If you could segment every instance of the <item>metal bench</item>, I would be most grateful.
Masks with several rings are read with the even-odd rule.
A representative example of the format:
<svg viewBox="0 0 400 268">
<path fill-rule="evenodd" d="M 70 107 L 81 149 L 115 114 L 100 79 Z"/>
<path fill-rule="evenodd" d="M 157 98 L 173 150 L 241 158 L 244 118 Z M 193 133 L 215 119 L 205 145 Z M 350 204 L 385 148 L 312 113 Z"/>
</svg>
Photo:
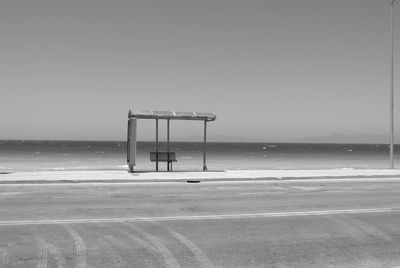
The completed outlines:
<svg viewBox="0 0 400 268">
<path fill-rule="evenodd" d="M 174 152 L 150 152 L 150 158 L 151 162 L 167 162 L 167 167 L 168 171 L 170 166 L 171 170 L 172 172 L 172 162 L 177 162 L 176 155 L 176 153 Z"/>
</svg>

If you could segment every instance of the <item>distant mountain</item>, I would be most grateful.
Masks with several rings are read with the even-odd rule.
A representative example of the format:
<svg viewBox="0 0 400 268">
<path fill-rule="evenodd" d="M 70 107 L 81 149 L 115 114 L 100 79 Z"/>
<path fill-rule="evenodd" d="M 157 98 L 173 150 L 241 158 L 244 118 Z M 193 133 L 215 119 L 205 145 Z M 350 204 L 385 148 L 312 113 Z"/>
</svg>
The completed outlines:
<svg viewBox="0 0 400 268">
<path fill-rule="evenodd" d="M 241 137 L 225 135 L 207 135 L 207 141 L 214 142 L 251 142 L 252 140 Z M 199 141 L 203 141 L 204 137 L 203 136 L 195 135 L 189 135 L 179 139 L 179 141 L 195 141 L 193 142 Z"/>
</svg>

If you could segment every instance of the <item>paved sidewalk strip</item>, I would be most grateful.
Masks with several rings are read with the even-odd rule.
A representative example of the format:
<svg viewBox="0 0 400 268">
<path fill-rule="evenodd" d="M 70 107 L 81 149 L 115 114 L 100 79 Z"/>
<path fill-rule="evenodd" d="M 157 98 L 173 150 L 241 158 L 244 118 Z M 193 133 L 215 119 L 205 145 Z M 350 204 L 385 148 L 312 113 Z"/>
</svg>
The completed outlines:
<svg viewBox="0 0 400 268">
<path fill-rule="evenodd" d="M 369 178 L 400 178 L 400 170 L 394 169 L 333 169 L 331 170 L 233 170 L 219 171 L 197 172 L 151 172 L 129 173 L 124 170 L 102 171 L 103 170 L 81 171 L 50 171 L 20 172 L 5 174 L 0 174 L 0 184 L 49 183 L 102 183 L 151 182 L 188 182 L 211 181 L 249 181 L 272 180 L 320 179 Z"/>
</svg>

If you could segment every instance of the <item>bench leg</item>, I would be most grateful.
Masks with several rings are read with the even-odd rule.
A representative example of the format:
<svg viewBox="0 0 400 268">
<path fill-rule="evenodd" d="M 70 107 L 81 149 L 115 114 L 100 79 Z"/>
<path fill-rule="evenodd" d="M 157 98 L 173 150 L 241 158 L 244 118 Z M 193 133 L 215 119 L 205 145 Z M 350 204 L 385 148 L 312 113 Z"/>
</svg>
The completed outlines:
<svg viewBox="0 0 400 268">
<path fill-rule="evenodd" d="M 172 163 L 174 162 L 171 161 L 169 162 L 167 162 L 167 171 L 173 171 L 172 167 Z"/>
</svg>

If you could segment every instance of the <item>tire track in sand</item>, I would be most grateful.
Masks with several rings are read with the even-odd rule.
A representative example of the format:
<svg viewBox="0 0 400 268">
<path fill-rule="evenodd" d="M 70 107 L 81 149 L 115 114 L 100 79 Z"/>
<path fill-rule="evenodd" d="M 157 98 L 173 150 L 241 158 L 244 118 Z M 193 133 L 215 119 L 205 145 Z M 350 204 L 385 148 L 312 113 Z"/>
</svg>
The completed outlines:
<svg viewBox="0 0 400 268">
<path fill-rule="evenodd" d="M 343 215 L 338 217 L 328 217 L 325 219 L 329 222 L 334 224 L 335 226 L 334 228 L 345 236 L 355 241 L 354 246 L 349 248 L 349 250 L 353 250 L 348 254 L 355 255 L 359 255 L 362 262 L 358 265 L 361 267 L 375 267 L 377 260 L 366 251 L 362 247 L 363 243 L 367 243 L 368 239 L 374 239 L 375 242 L 377 237 L 371 234 L 371 228 L 361 227 L 359 225 L 354 223 L 358 221 L 353 221 L 352 218 L 346 215 Z"/>
<path fill-rule="evenodd" d="M 199 262 L 200 263 L 200 267 L 208 268 L 213 267 L 215 267 L 205 253 L 198 247 L 189 239 L 180 233 L 179 233 L 172 229 L 164 226 L 159 226 L 169 232 L 172 236 L 178 240 L 188 248 L 193 254 Z"/>
<path fill-rule="evenodd" d="M 10 257 L 8 252 L 4 249 L 0 249 L 0 267 L 8 267 L 8 266 L 10 262 Z"/>
<path fill-rule="evenodd" d="M 39 263 L 35 266 L 38 268 L 43 268 L 47 267 L 48 259 L 49 252 L 52 257 L 53 257 L 57 264 L 57 268 L 64 268 L 65 262 L 65 260 L 58 248 L 51 244 L 46 242 L 43 237 L 39 234 L 35 232 L 34 237 L 39 249 Z"/>
<path fill-rule="evenodd" d="M 64 268 L 65 266 L 65 260 L 61 253 L 60 252 L 58 248 L 51 244 L 47 243 L 46 244 L 48 249 L 50 253 L 56 261 L 57 265 L 58 268 Z"/>
<path fill-rule="evenodd" d="M 359 229 L 365 233 L 384 241 L 384 242 L 389 243 L 393 242 L 393 238 L 390 237 L 385 231 L 378 228 L 366 222 L 356 218 L 347 216 L 346 221 L 354 227 Z"/>
<path fill-rule="evenodd" d="M 116 245 L 122 248 L 130 248 L 129 244 L 134 243 L 138 244 L 144 249 L 155 257 L 155 259 L 159 261 L 160 263 L 164 263 L 164 261 L 163 256 L 160 256 L 160 254 L 157 248 L 148 242 L 138 237 L 131 233 L 126 230 L 119 227 L 120 228 L 114 229 L 112 231 L 116 232 L 124 237 L 129 239 L 127 241 L 123 241 L 120 239 L 118 239 L 111 235 L 107 235 L 105 239 L 111 243 Z M 152 267 L 156 265 L 153 264 L 149 264 L 148 267 Z"/>
<path fill-rule="evenodd" d="M 102 238 L 98 238 L 97 240 L 99 244 L 103 247 L 107 254 L 111 259 L 113 263 L 113 265 L 117 268 L 119 268 L 124 267 L 120 265 L 124 262 L 123 261 L 121 257 L 118 253 L 118 252 L 113 249 L 106 240 Z"/>
<path fill-rule="evenodd" d="M 86 266 L 86 248 L 84 243 L 82 239 L 74 229 L 68 225 L 63 225 L 63 226 L 72 238 L 73 238 L 76 249 L 76 262 L 75 267 L 78 268 L 85 268 Z"/>
<path fill-rule="evenodd" d="M 179 268 L 180 266 L 177 261 L 176 259 L 168 248 L 159 240 L 154 236 L 150 234 L 141 228 L 128 222 L 124 224 L 137 232 L 141 234 L 147 239 L 157 248 L 158 252 L 162 255 L 167 266 L 167 267 L 174 268 Z"/>
<path fill-rule="evenodd" d="M 48 250 L 45 242 L 43 238 L 43 237 L 36 233 L 34 234 L 34 238 L 38 247 L 39 251 L 39 260 L 37 264 L 36 263 L 36 268 L 45 268 L 47 267 L 48 255 Z"/>
</svg>

